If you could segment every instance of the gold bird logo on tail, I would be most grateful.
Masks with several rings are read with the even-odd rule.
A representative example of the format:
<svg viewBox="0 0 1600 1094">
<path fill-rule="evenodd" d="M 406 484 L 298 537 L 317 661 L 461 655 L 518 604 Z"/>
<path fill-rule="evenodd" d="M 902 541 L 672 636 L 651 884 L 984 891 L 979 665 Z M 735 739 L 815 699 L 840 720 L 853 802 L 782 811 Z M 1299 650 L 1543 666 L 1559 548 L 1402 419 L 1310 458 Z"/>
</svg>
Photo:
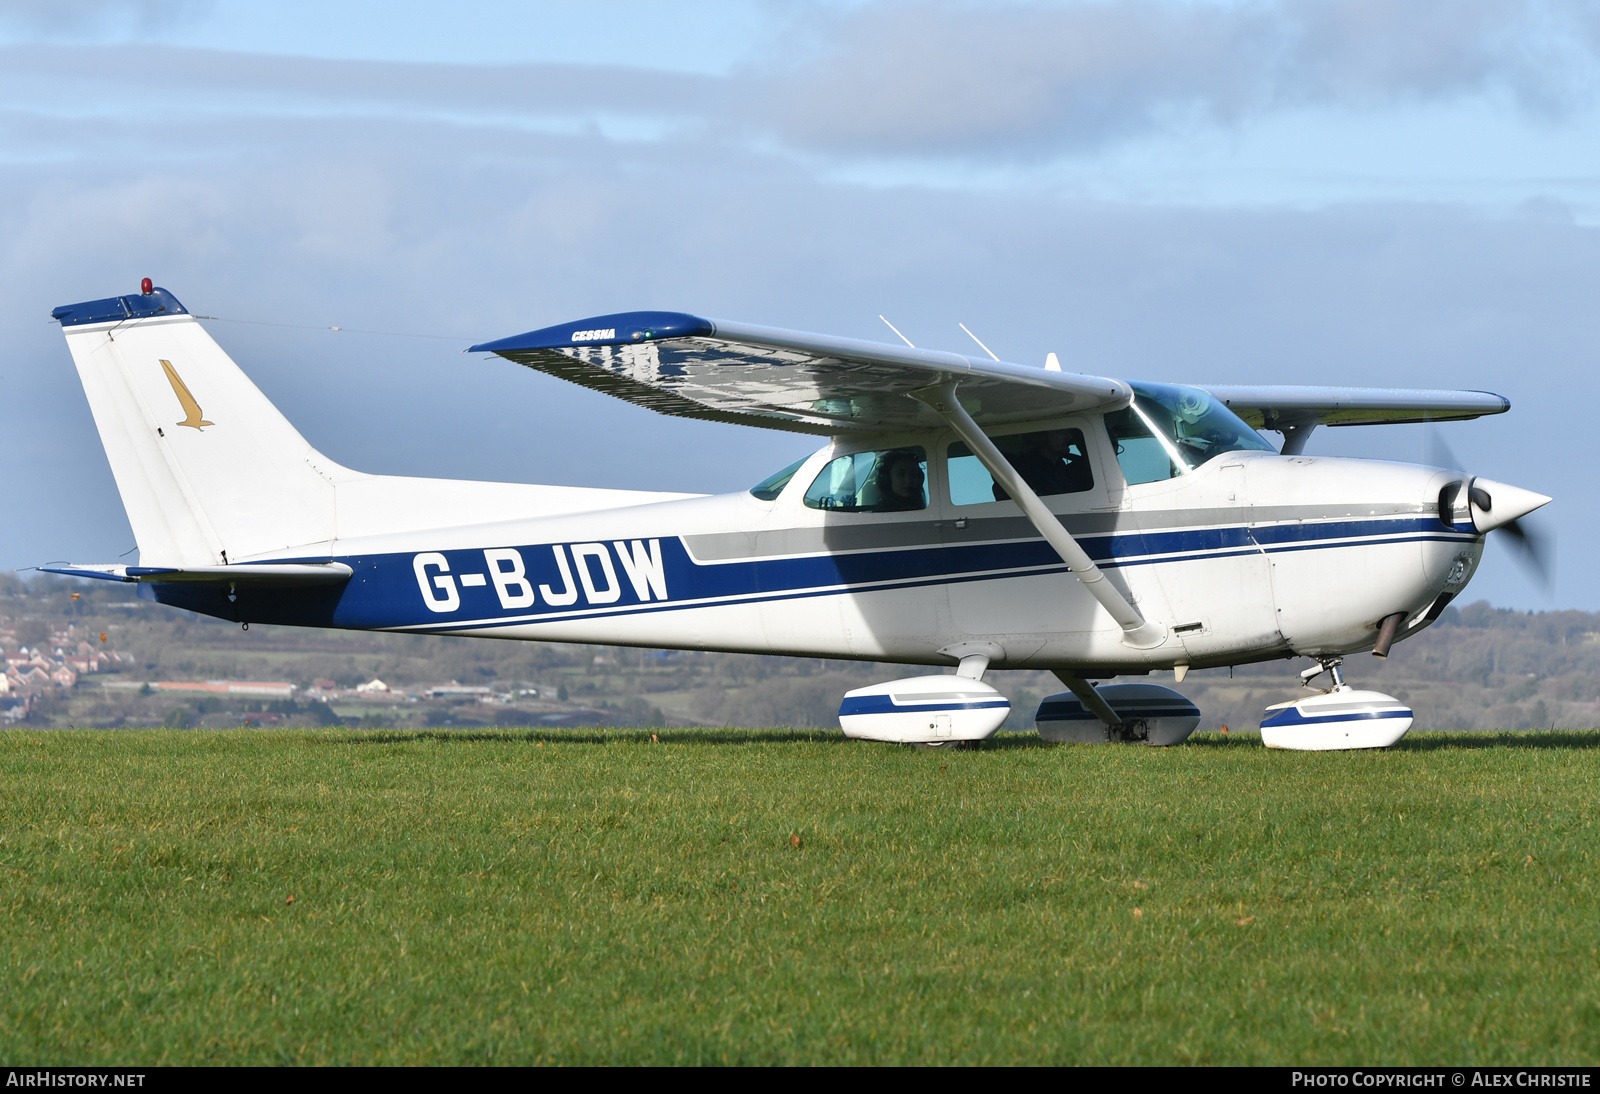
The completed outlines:
<svg viewBox="0 0 1600 1094">
<path fill-rule="evenodd" d="M 199 429 L 215 423 L 203 419 L 203 413 L 199 405 L 169 361 L 161 358 L 160 363 L 186 416 L 184 420 L 175 424 Z"/>
</svg>

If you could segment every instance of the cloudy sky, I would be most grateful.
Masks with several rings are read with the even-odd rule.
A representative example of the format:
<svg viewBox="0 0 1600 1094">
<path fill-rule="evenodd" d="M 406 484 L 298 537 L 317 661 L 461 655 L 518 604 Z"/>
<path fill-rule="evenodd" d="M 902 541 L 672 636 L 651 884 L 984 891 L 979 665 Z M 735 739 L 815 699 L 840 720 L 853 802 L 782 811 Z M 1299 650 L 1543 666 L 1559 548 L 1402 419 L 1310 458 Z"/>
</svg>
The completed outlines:
<svg viewBox="0 0 1600 1094">
<path fill-rule="evenodd" d="M 1530 582 L 1494 540 L 1470 593 L 1510 607 L 1600 607 L 1593 555 L 1600 302 L 1600 7 L 1586 0 L 1076 0 L 1056 3 L 764 2 L 407 3 L 0 0 L 0 400 L 9 475 L 0 528 L 0 567 L 118 558 L 133 542 L 51 307 L 133 290 L 143 275 L 174 291 L 319 448 L 364 471 L 704 491 L 739 490 L 812 447 L 809 438 L 664 419 L 501 362 L 459 353 L 465 345 L 596 313 L 656 307 L 882 340 L 884 312 L 920 345 L 965 349 L 964 321 L 1004 358 L 1033 364 L 1055 350 L 1069 369 L 1151 380 L 1472 387 L 1509 395 L 1511 415 L 1437 429 L 1471 471 L 1556 495 L 1540 523 L 1557 544 L 1553 587 Z M 1309 451 L 1420 461 L 1431 444 L 1420 426 L 1320 431 Z"/>
</svg>

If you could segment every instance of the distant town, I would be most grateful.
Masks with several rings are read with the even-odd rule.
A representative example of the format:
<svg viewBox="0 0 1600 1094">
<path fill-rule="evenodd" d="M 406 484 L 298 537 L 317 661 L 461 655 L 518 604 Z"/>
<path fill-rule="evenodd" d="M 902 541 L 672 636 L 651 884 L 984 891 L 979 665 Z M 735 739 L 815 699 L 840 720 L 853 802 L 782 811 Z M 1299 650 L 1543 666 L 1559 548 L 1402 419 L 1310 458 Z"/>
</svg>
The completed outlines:
<svg viewBox="0 0 1600 1094">
<path fill-rule="evenodd" d="M 13 696 L 18 698 L 0 711 L 0 721 L 11 723 L 24 720 L 42 695 L 52 688 L 69 689 L 75 688 L 80 679 L 94 674 L 118 672 L 124 663 L 120 652 L 103 647 L 107 637 L 103 632 L 100 636 L 101 646 L 97 647 L 76 633 L 77 628 L 69 623 L 64 629 L 49 634 L 45 642 L 31 647 L 18 641 L 16 628 L 0 629 L 0 649 L 5 659 L 5 674 L 0 679 L 0 701 Z"/>
</svg>

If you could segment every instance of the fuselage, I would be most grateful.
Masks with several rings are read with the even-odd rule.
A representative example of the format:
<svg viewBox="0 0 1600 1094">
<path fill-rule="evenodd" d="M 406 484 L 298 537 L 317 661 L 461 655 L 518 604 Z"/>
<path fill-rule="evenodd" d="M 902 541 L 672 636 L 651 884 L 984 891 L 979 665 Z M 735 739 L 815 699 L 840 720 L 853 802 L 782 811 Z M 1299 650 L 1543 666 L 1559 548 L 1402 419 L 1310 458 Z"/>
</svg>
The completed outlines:
<svg viewBox="0 0 1600 1094">
<path fill-rule="evenodd" d="M 330 540 L 232 562 L 334 560 L 352 567 L 351 581 L 338 588 L 266 592 L 172 585 L 143 586 L 144 596 L 238 621 L 949 665 L 942 649 L 973 641 L 993 648 L 993 668 L 1068 667 L 1108 674 L 1177 666 L 1208 667 L 1296 655 L 1329 656 L 1372 647 L 1380 620 L 1403 612 L 1402 636 L 1427 625 L 1472 576 L 1484 539 L 1469 523 L 1442 521 L 1438 494 L 1453 476 L 1439 469 L 1384 462 L 1244 451 L 1221 452 L 1183 474 L 1132 484 L 1098 414 L 1046 423 L 1047 429 L 1077 431 L 1089 470 L 1070 490 L 1043 499 L 1114 584 L 1167 633 L 1157 647 L 1136 650 L 1011 501 L 976 492 L 955 435 L 937 432 L 837 441 L 808 458 L 775 496 L 619 495 L 617 507 Z M 851 453 L 922 453 L 922 505 L 895 511 L 820 505 L 818 484 Z"/>
</svg>

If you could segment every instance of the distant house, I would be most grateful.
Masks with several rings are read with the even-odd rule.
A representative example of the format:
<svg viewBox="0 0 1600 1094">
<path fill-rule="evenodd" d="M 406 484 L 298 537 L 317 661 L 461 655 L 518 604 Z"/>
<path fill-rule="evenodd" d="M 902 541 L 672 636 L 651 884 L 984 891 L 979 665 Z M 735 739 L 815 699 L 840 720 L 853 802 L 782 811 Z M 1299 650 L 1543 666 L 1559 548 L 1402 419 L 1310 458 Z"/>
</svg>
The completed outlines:
<svg viewBox="0 0 1600 1094">
<path fill-rule="evenodd" d="M 428 688 L 425 692 L 426 698 L 479 698 L 493 695 L 493 689 L 487 686 L 467 685 L 453 683 L 448 685 L 439 685 Z"/>
<path fill-rule="evenodd" d="M 50 679 L 63 688 L 71 688 L 77 683 L 77 675 L 70 667 L 62 666 L 50 674 Z"/>
<path fill-rule="evenodd" d="M 331 692 L 337 690 L 338 686 L 336 680 L 326 679 L 318 679 L 313 681 L 313 685 L 315 688 L 325 692 Z"/>
<path fill-rule="evenodd" d="M 166 681 L 157 682 L 152 685 L 153 689 L 162 691 L 191 692 L 287 699 L 292 697 L 297 685 L 287 682 L 243 681 L 220 680 L 200 682 Z"/>
<path fill-rule="evenodd" d="M 224 681 L 230 695 L 244 695 L 287 699 L 291 698 L 298 686 L 287 682 Z"/>
<path fill-rule="evenodd" d="M 355 690 L 360 693 L 387 693 L 390 689 L 381 679 L 375 678 L 364 684 L 358 685 Z"/>
</svg>

